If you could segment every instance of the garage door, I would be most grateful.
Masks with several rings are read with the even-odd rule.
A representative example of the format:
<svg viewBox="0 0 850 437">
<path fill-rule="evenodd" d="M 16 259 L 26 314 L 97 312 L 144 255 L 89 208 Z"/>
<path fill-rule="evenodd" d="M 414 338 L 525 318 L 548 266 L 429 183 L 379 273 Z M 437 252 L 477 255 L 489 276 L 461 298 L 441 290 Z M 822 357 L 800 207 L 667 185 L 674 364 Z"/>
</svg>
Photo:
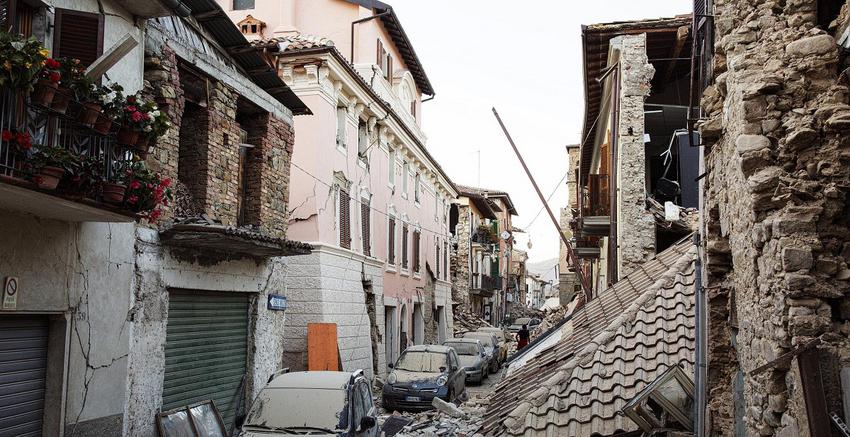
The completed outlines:
<svg viewBox="0 0 850 437">
<path fill-rule="evenodd" d="M 210 399 L 214 400 L 229 430 L 233 422 L 242 379 L 246 372 L 247 352 L 248 296 L 243 293 L 209 293 L 171 292 L 170 298 L 165 351 L 165 371 L 163 391 L 163 411 Z"/>
<path fill-rule="evenodd" d="M 46 368 L 48 325 L 46 318 L 36 317 L 0 316 L 0 437 L 28 437 L 41 435 L 44 403 Z"/>
</svg>

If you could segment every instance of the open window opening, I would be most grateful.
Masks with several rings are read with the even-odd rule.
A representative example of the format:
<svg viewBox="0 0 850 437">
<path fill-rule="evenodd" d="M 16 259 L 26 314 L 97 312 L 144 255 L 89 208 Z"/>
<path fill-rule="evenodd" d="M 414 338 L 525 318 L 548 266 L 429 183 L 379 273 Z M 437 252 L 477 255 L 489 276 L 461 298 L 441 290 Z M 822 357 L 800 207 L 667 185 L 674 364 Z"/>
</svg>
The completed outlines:
<svg viewBox="0 0 850 437">
<path fill-rule="evenodd" d="M 237 225 L 241 226 L 252 225 L 261 226 L 261 208 L 262 170 L 263 166 L 262 153 L 259 147 L 266 134 L 268 118 L 267 113 L 246 99 L 241 97 L 237 101 L 236 119 L 240 132 L 237 144 L 231 144 L 231 147 L 238 147 L 239 165 L 237 200 Z"/>
</svg>

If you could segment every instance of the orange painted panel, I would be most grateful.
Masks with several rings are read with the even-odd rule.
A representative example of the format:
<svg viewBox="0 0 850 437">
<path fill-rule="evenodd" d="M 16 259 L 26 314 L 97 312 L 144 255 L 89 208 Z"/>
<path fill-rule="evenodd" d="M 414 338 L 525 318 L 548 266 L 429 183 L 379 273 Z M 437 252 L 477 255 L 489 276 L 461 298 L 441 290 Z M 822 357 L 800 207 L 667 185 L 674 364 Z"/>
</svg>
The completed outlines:
<svg viewBox="0 0 850 437">
<path fill-rule="evenodd" d="M 324 370 L 337 371 L 341 370 L 339 364 L 339 355 L 337 339 L 337 325 L 333 323 L 308 323 L 308 333 L 307 337 L 308 345 L 308 370 L 313 371 L 320 371 Z"/>
</svg>

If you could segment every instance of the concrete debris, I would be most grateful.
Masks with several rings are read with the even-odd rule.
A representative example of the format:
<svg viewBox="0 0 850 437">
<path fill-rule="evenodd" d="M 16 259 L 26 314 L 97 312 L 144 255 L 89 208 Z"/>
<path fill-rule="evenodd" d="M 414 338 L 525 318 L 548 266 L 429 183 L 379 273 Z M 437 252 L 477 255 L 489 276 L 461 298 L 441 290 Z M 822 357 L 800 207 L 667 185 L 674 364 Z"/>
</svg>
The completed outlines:
<svg viewBox="0 0 850 437">
<path fill-rule="evenodd" d="M 481 327 L 491 327 L 491 325 L 473 312 L 461 309 L 456 309 L 454 316 L 454 323 L 453 327 L 455 336 L 467 332 L 476 330 Z"/>
<path fill-rule="evenodd" d="M 471 437 L 478 437 L 482 435 L 478 432 L 481 427 L 488 399 L 482 395 L 472 395 L 469 400 L 458 406 L 435 398 L 434 405 L 437 410 L 414 414 L 405 413 L 404 416 L 411 418 L 412 422 L 395 435 L 399 437 L 423 437 L 446 436 Z"/>
<path fill-rule="evenodd" d="M 442 399 L 435 397 L 432 401 L 432 405 L 435 409 L 452 417 L 456 418 L 463 417 L 464 413 L 455 405 L 442 400 Z"/>
</svg>

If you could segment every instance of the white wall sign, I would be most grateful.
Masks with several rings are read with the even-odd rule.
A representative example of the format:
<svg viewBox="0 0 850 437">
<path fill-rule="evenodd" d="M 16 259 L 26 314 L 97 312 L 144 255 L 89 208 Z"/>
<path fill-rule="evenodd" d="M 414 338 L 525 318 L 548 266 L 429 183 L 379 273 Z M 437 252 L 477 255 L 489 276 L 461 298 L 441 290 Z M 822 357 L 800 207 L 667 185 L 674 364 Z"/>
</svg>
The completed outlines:
<svg viewBox="0 0 850 437">
<path fill-rule="evenodd" d="M 17 307 L 17 301 L 19 290 L 19 281 L 17 277 L 6 277 L 4 281 L 3 297 L 2 302 L 2 310 L 15 310 Z"/>
</svg>

